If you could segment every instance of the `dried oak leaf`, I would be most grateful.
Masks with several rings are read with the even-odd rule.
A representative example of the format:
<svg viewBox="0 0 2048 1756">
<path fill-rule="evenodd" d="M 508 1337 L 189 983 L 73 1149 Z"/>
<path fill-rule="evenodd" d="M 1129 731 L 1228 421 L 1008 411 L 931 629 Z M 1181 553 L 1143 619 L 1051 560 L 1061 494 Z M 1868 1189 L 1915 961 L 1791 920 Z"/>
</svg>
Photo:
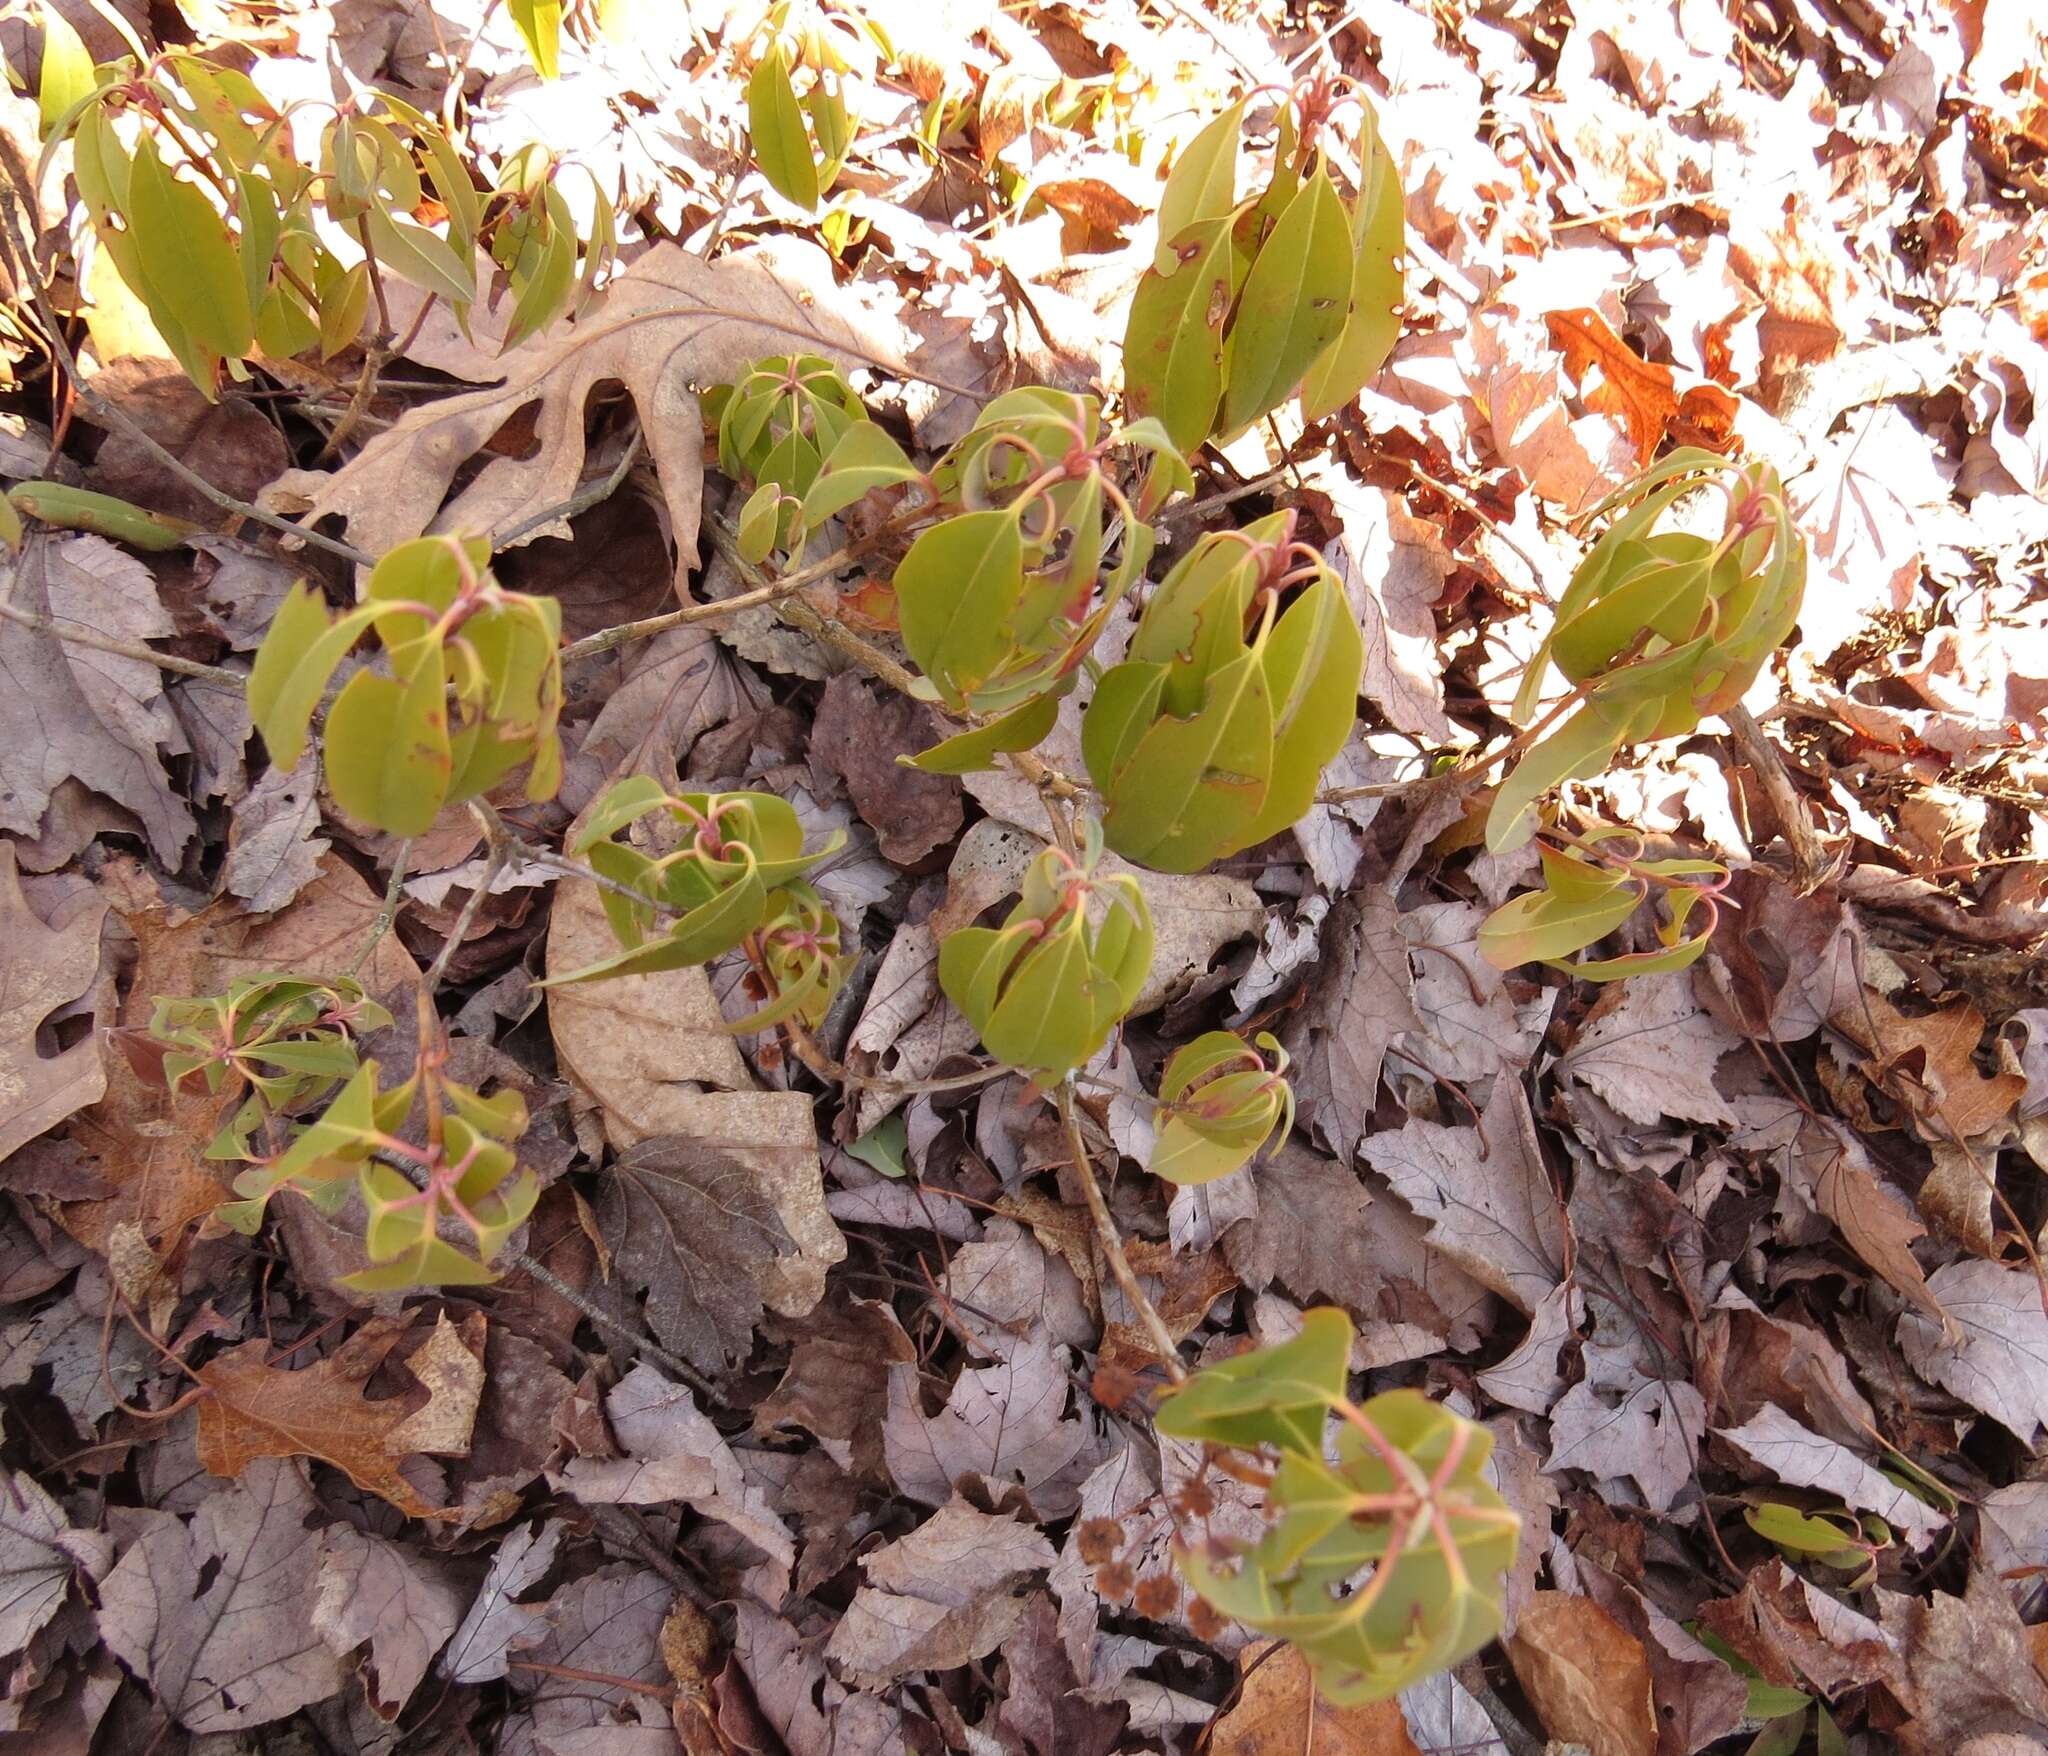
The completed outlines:
<svg viewBox="0 0 2048 1756">
<path fill-rule="evenodd" d="M 136 814 L 158 861 L 175 870 L 197 825 L 190 809 L 169 783 L 159 752 L 183 753 L 189 742 L 166 697 L 163 673 L 144 661 L 63 643 L 56 635 L 10 620 L 0 625 L 0 831 L 37 837 L 57 789 L 69 778 Z M 48 615 L 130 643 L 171 635 L 176 627 L 158 600 L 154 576 L 138 558 L 96 535 L 54 540 L 38 536 L 15 558 L 0 554 L 0 595 L 31 616 Z"/>
<path fill-rule="evenodd" d="M 1627 427 L 1641 464 L 1650 462 L 1679 408 L 1672 369 L 1639 356 L 1593 308 L 1552 311 L 1544 319 L 1552 342 L 1559 350 L 1587 408 L 1620 418 Z"/>
<path fill-rule="evenodd" d="M 431 529 L 503 533 L 573 495 L 584 471 L 586 404 L 601 384 L 621 383 L 634 401 L 663 493 L 681 576 L 695 565 L 703 485 L 702 423 L 695 388 L 728 380 L 758 357 L 795 352 L 818 353 L 845 367 L 869 367 L 901 375 L 902 333 L 878 334 L 871 314 L 850 321 L 828 278 L 810 279 L 791 253 L 727 256 L 714 263 L 671 243 L 660 243 L 608 286 L 573 323 L 556 325 L 501 358 L 502 382 L 412 409 L 336 472 L 287 471 L 267 497 L 312 522 L 335 515 L 347 521 L 349 540 L 374 556 Z M 488 448 L 502 427 L 531 410 L 533 442 L 519 455 L 492 455 L 444 509 L 442 502 L 459 474 Z M 565 535 L 559 519 L 540 534 Z"/>
<path fill-rule="evenodd" d="M 645 1317 L 659 1339 L 703 1371 L 716 1373 L 749 1354 L 763 1310 L 761 1283 L 764 1268 L 794 1251 L 790 1236 L 754 1172 L 729 1154 L 683 1134 L 649 1138 L 625 1153 L 609 1171 L 596 1204 L 597 1228 L 613 1252 L 620 1281 L 645 1298 Z"/>
<path fill-rule="evenodd" d="M 379 1495 L 413 1518 L 436 1514 L 398 1467 L 404 1458 L 423 1452 L 456 1453 L 466 1449 L 482 1382 L 482 1315 L 474 1317 L 475 1344 L 442 1315 L 406 1364 L 427 1394 L 422 1401 L 406 1394 L 372 1402 L 363 1394 L 370 1379 L 408 1332 L 403 1319 L 371 1318 L 330 1356 L 296 1372 L 268 1364 L 269 1344 L 259 1338 L 242 1344 L 197 1370 L 209 1393 L 198 1402 L 198 1453 L 202 1465 L 215 1475 L 239 1477 L 255 1459 L 309 1456 L 338 1467 L 363 1490 Z"/>
<path fill-rule="evenodd" d="M 345 1672 L 306 1612 L 318 1589 L 321 1537 L 309 1524 L 318 1508 L 297 1466 L 283 1460 L 257 1459 L 241 1479 L 204 1499 L 189 1523 L 170 1512 L 144 1509 L 127 1514 L 140 1533 L 100 1585 L 100 1633 L 117 1657 L 148 1684 L 166 1713 L 194 1733 L 233 1732 L 276 1720 L 339 1691 Z"/>
<path fill-rule="evenodd" d="M 21 889 L 13 845 L 0 843 L 0 1159 L 4 1159 L 75 1112 L 103 1097 L 108 1081 L 96 1029 L 69 1047 L 47 1055 L 39 1048 L 38 1035 L 50 1015 L 92 989 L 100 967 L 100 930 L 107 905 L 66 908 L 60 927 L 49 926 L 29 904 Z"/>
<path fill-rule="evenodd" d="M 2004 1122 L 2027 1091 L 2027 1080 L 2018 1073 L 1982 1074 L 1974 1060 L 1984 1037 L 1985 1016 L 1969 1001 L 1956 1001 L 1925 1017 L 1907 1017 L 1876 992 L 1865 992 L 1833 1017 L 1829 1022 L 1869 1056 L 1865 1075 L 1907 1104 L 1925 1125 L 1929 1138 L 1969 1140 Z"/>
</svg>

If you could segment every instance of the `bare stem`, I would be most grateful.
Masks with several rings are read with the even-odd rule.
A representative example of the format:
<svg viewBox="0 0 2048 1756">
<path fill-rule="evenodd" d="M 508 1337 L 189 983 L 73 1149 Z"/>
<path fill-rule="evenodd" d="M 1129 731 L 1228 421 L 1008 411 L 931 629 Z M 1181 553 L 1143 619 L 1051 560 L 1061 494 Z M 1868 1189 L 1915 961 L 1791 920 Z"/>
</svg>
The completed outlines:
<svg viewBox="0 0 2048 1756">
<path fill-rule="evenodd" d="M 484 870 L 477 880 L 434 961 L 423 980 L 423 993 L 430 998 L 437 989 L 455 952 L 465 940 L 483 902 L 512 853 L 511 842 L 497 813 L 483 800 L 473 800 L 469 805 L 486 835 L 487 849 Z"/>
<path fill-rule="evenodd" d="M 1721 711 L 1736 747 L 1756 775 L 1772 807 L 1793 858 L 1795 890 L 1802 896 L 1813 892 L 1826 880 L 1833 862 L 1815 832 L 1806 806 L 1792 785 L 1781 755 L 1747 707 L 1739 702 Z"/>
<path fill-rule="evenodd" d="M 644 433 L 637 427 L 620 460 L 607 477 L 586 486 L 556 505 L 545 508 L 524 520 L 503 535 L 493 539 L 492 550 L 494 554 L 514 546 L 531 533 L 558 520 L 570 519 L 610 498 L 621 486 L 642 452 Z M 588 644 L 584 642 L 565 650 L 565 658 Z M 621 630 L 605 630 L 606 635 L 621 635 Z M 637 629 L 640 624 L 624 624 L 623 629 Z M 638 637 L 628 633 L 621 638 Z"/>
<path fill-rule="evenodd" d="M 1071 1084 L 1062 1082 L 1054 1095 L 1066 1138 L 1070 1160 L 1081 1183 L 1101 1246 L 1118 1284 L 1156 1350 L 1169 1380 L 1177 1386 L 1186 1383 L 1188 1376 L 1179 1359 L 1177 1345 L 1132 1270 L 1100 1186 L 1082 1131 Z"/>
<path fill-rule="evenodd" d="M 69 620 L 31 611 L 0 600 L 0 617 L 38 632 L 48 634 L 64 643 L 144 662 L 168 673 L 196 678 L 241 692 L 247 683 L 242 673 L 159 652 L 145 645 L 111 637 Z"/>
<path fill-rule="evenodd" d="M 402 901 L 413 837 L 401 840 L 394 858 L 394 863 L 380 913 L 368 937 L 348 969 L 347 974 L 352 979 L 364 968 L 382 940 L 391 929 Z"/>
</svg>

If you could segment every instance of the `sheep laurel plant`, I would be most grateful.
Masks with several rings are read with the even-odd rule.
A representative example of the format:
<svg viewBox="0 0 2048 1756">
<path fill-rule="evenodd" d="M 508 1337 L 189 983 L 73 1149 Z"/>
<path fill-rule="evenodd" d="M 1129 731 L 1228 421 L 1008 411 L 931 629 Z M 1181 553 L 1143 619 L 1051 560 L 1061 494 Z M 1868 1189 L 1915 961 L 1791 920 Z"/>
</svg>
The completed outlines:
<svg viewBox="0 0 2048 1756">
<path fill-rule="evenodd" d="M 886 578 L 915 686 L 952 728 L 916 765 L 955 774 L 1012 761 L 1067 801 L 1001 917 L 956 927 L 937 946 L 937 981 L 997 1062 L 1062 1097 L 1132 1012 L 1150 971 L 1155 936 L 1143 872 L 1187 873 L 1265 842 L 1301 819 L 1354 723 L 1364 651 L 1342 588 L 1285 509 L 1236 529 L 1209 529 L 1148 586 L 1160 512 L 1193 485 L 1186 453 L 1298 396 L 1311 420 L 1347 401 L 1392 346 L 1401 198 L 1367 110 L 1356 161 L 1334 169 L 1328 121 L 1349 96 L 1317 81 L 1282 112 L 1270 180 L 1239 195 L 1240 104 L 1196 138 L 1165 187 L 1158 256 L 1130 312 L 1122 421 L 1087 394 L 1029 386 L 998 397 L 939 459 L 914 462 L 827 361 L 800 354 L 762 361 L 707 399 L 722 467 L 743 495 L 735 540 L 742 557 L 793 588 L 813 551 L 821 576 L 857 556 Z M 1726 870 L 1707 860 L 1653 858 L 1624 831 L 1567 831 L 1545 804 L 1560 782 L 1598 772 L 1626 742 L 1677 735 L 1736 702 L 1796 619 L 1805 567 L 1779 481 L 1767 468 L 1681 451 L 1612 498 L 1517 707 L 1532 722 L 1549 662 L 1572 686 L 1563 708 L 1525 733 L 1487 824 L 1495 851 L 1539 837 L 1545 888 L 1497 911 L 1481 943 L 1501 965 L 1537 960 L 1594 980 L 1683 965 L 1705 944 Z M 1465 1656 L 1494 1633 L 1517 1521 L 1484 1480 L 1488 1435 L 1410 1390 L 1351 1400 L 1349 1319 L 1317 1310 L 1295 1340 L 1203 1369 L 1160 1406 L 1160 1431 L 1242 1454 L 1234 1470 L 1264 1484 L 1275 1520 L 1249 1551 L 1181 1555 L 1190 1584 L 1218 1610 L 1297 1644 L 1334 1700 L 1379 1699 Z M 154 1024 L 167 1079 L 204 1084 L 228 1109 L 216 1150 L 247 1163 L 223 1220 L 252 1229 L 281 1188 L 332 1207 L 354 1187 L 368 1211 L 366 1288 L 481 1280 L 535 1195 L 516 1158 L 523 1108 L 446 1079 L 431 1002 L 421 1002 L 419 1072 L 387 1090 L 351 1033 L 382 1018 L 352 987 L 264 976 L 213 1002 L 165 1002 Z M 435 536 L 393 550 L 348 610 L 298 587 L 258 653 L 249 701 L 275 763 L 295 763 L 333 677 L 365 634 L 377 639 L 328 707 L 321 749 L 336 804 L 365 824 L 410 836 L 525 769 L 528 798 L 551 797 L 559 780 L 560 639 L 555 605 L 499 586 L 482 543 Z M 803 1046 L 845 978 L 849 949 L 816 881 L 839 841 L 812 842 L 792 804 L 767 793 L 689 791 L 642 777 L 619 780 L 589 807 L 569 844 L 598 887 L 617 951 L 554 982 L 597 982 L 742 956 L 766 1003 L 737 1030 L 782 1029 Z M 199 363 L 237 356 L 260 312 L 300 316 L 295 278 L 349 273 L 259 234 L 307 194 L 216 70 L 178 57 L 96 78 L 62 119 L 80 130 L 82 181 L 140 216 L 124 250 L 187 218 L 237 327 L 207 327 L 185 285 L 158 289 Z M 1293 1123 L 1286 1057 L 1273 1037 L 1210 1031 L 1173 1054 L 1160 1083 L 1151 1171 L 1178 1186 L 1235 1172 Z M 764 169 L 797 200 L 828 188 L 844 130 L 811 44 L 778 8 L 749 93 Z M 232 249 L 216 205 L 139 150 L 114 162 L 104 112 L 125 102 L 222 118 L 208 137 L 237 151 Z M 431 129 L 338 118 L 326 188 L 377 238 L 376 203 L 407 190 L 413 152 L 452 182 Z M 1074 697 L 1090 792 L 1029 756 Z M 1655 947 L 1573 961 L 1661 897 Z M 1124 651 L 1105 669 L 1095 648 L 1125 601 L 1139 600 Z M 1714 535 L 1686 517 L 1717 492 L 1724 514 Z"/>
</svg>

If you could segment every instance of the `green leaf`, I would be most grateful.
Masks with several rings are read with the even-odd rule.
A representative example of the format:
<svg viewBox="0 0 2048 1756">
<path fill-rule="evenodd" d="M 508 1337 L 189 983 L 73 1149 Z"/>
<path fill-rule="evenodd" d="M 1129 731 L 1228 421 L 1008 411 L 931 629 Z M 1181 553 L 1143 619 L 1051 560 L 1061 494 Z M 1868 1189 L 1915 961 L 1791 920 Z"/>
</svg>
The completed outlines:
<svg viewBox="0 0 2048 1756">
<path fill-rule="evenodd" d="M 48 141 L 59 137 L 59 124 L 98 87 L 94 61 L 77 31 L 53 5 L 41 7 L 43 38 L 38 104 L 42 138 Z"/>
<path fill-rule="evenodd" d="M 1376 120 L 1368 106 L 1361 152 L 1363 187 L 1354 206 L 1352 234 L 1353 263 L 1349 306 L 1344 328 L 1326 353 L 1316 360 L 1303 381 L 1301 396 L 1303 420 L 1317 421 L 1350 402 L 1384 364 L 1400 334 L 1404 293 L 1401 259 L 1405 248 L 1403 197 L 1396 168 L 1379 135 Z"/>
<path fill-rule="evenodd" d="M 1301 381 L 1313 361 L 1335 340 L 1347 323 L 1354 259 L 1344 208 L 1325 169 L 1319 165 L 1285 209 L 1250 268 L 1226 345 L 1226 387 L 1218 427 L 1225 434 L 1237 433 L 1285 399 Z"/>
<path fill-rule="evenodd" d="M 383 267 L 426 292 L 438 295 L 459 311 L 467 309 L 475 295 L 475 270 L 444 239 L 420 226 L 395 219 L 380 206 L 372 206 L 364 221 L 369 241 Z"/>
<path fill-rule="evenodd" d="M 332 622 L 320 593 L 302 580 L 288 592 L 257 655 L 245 691 L 253 723 L 264 738 L 273 766 L 285 771 L 295 767 L 303 751 L 309 722 L 336 667 L 375 615 L 374 606 L 361 607 Z"/>
<path fill-rule="evenodd" d="M 827 453 L 808 494 L 803 495 L 803 521 L 811 532 L 833 515 L 843 512 L 871 488 L 887 488 L 924 479 L 891 436 L 871 420 L 856 420 Z"/>
<path fill-rule="evenodd" d="M 447 720 L 445 679 L 440 644 L 436 640 L 402 681 L 364 669 L 350 678 L 329 711 L 323 745 L 329 787 L 338 805 L 352 817 L 402 836 L 418 836 L 431 827 L 446 799 L 452 767 Z"/>
<path fill-rule="evenodd" d="M 1257 654 L 1248 652 L 1209 677 L 1202 706 L 1189 718 L 1164 715 L 1150 724 L 1118 775 L 1092 774 L 1105 799 L 1104 834 L 1109 845 L 1132 860 L 1162 872 L 1191 873 L 1244 842 L 1244 833 L 1262 811 L 1274 759 L 1272 718 L 1264 671 Z"/>
<path fill-rule="evenodd" d="M 907 1124 L 899 1112 L 884 1118 L 846 1148 L 848 1154 L 886 1178 L 901 1180 L 910 1174 L 910 1167 L 907 1155 Z"/>
<path fill-rule="evenodd" d="M 939 689 L 949 708 L 964 708 L 967 696 L 991 675 L 1011 650 L 1008 620 L 1023 588 L 1023 542 L 1017 518 L 1007 509 L 964 512 L 922 533 L 907 552 L 894 577 L 903 639 L 914 660 Z"/>
<path fill-rule="evenodd" d="M 541 77 L 547 80 L 554 80 L 559 74 L 559 49 L 562 9 L 561 0 L 508 0 L 508 11 Z"/>
<path fill-rule="evenodd" d="M 898 757 L 899 762 L 927 773 L 959 775 L 994 768 L 999 754 L 1031 749 L 1050 732 L 1058 717 L 1059 695 L 1047 694 L 1036 698 L 978 728 L 960 733 L 912 757 Z"/>
<path fill-rule="evenodd" d="M 200 347 L 217 356 L 241 359 L 253 342 L 253 316 L 237 250 L 219 214 L 198 187 L 175 176 L 161 163 L 149 134 L 144 134 L 132 161 L 126 217 L 153 308 L 158 305 Z"/>
<path fill-rule="evenodd" d="M 1344 1397 L 1354 1332 L 1349 1315 L 1333 1307 L 1307 1311 L 1300 1334 L 1286 1343 L 1244 1354 L 1204 1369 L 1160 1404 L 1155 1419 L 1156 1430 L 1167 1436 L 1246 1448 L 1271 1445 L 1286 1453 L 1299 1453 L 1320 1459 L 1329 1409 Z"/>
<path fill-rule="evenodd" d="M 1230 216 L 1236 205 L 1236 178 L 1245 104 L 1241 99 L 1208 123 L 1185 148 L 1167 180 L 1158 209 L 1159 267 L 1176 239 L 1190 226 Z"/>
<path fill-rule="evenodd" d="M 1559 728 L 1524 755 L 1499 785 L 1486 822 L 1486 846 L 1489 853 L 1508 852 L 1525 844 L 1533 833 L 1538 807 L 1552 788 L 1571 778 L 1589 778 L 1603 772 L 1612 761 L 1620 740 L 1608 723 L 1588 707 L 1581 707 Z"/>
<path fill-rule="evenodd" d="M 1132 297 L 1123 343 L 1126 403 L 1133 415 L 1157 418 L 1180 452 L 1199 446 L 1212 432 L 1224 387 L 1225 329 L 1237 288 L 1238 259 L 1232 245 L 1228 216 L 1198 223 L 1184 232 L 1143 277 Z"/>
<path fill-rule="evenodd" d="M 745 93 L 754 158 L 770 185 L 787 199 L 807 211 L 815 211 L 820 195 L 818 169 L 802 108 L 793 89 L 789 60 L 780 41 L 772 45 L 751 74 Z"/>
<path fill-rule="evenodd" d="M 1261 812 L 1240 833 L 1242 846 L 1251 846 L 1294 825 L 1311 809 L 1326 766 L 1344 747 L 1355 724 L 1364 662 L 1363 640 L 1342 585 L 1324 568 L 1282 615 L 1264 646 L 1263 664 L 1274 721 L 1274 745 L 1267 796 Z"/>
</svg>

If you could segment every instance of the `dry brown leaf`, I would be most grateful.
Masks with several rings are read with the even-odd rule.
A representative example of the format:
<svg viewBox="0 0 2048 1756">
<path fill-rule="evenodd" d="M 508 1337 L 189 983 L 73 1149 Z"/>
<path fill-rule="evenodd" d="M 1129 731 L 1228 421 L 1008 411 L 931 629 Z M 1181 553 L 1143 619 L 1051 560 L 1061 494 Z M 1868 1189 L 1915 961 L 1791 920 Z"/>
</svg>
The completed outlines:
<svg viewBox="0 0 2048 1756">
<path fill-rule="evenodd" d="M 1979 1071 L 1975 1058 L 1984 1038 L 1985 1018 L 1976 1006 L 1962 999 L 1922 1018 L 1907 1017 L 1876 992 L 1868 992 L 1836 1014 L 1829 1022 L 1870 1056 L 1865 1075 L 1906 1104 L 1923 1123 L 1930 1139 L 1971 1140 L 2005 1121 L 2026 1092 L 2026 1080 L 2019 1074 L 2003 1072 L 1988 1076 Z"/>
<path fill-rule="evenodd" d="M 146 831 L 152 853 L 169 869 L 176 869 L 196 827 L 191 808 L 168 781 L 159 752 L 185 752 L 189 741 L 172 710 L 163 675 L 148 662 L 62 642 L 54 635 L 11 620 L 0 625 L 0 831 L 36 837 L 61 784 L 72 779 L 135 814 Z M 53 616 L 130 644 L 170 635 L 176 627 L 158 600 L 154 575 L 138 557 L 95 535 L 56 539 L 37 534 L 15 558 L 0 551 L 0 595 L 24 613 Z"/>
<path fill-rule="evenodd" d="M 901 374 L 902 338 L 847 319 L 828 279 L 806 277 L 794 256 L 730 255 L 712 263 L 674 244 L 660 243 L 633 264 L 572 323 L 553 327 L 502 358 L 503 382 L 414 408 L 336 472 L 289 471 L 271 491 L 270 500 L 312 522 L 332 516 L 346 520 L 349 540 L 374 556 L 429 530 L 502 533 L 569 498 L 580 485 L 585 463 L 587 403 L 600 384 L 622 383 L 639 410 L 648 450 L 658 473 L 681 573 L 695 565 L 704 470 L 697 389 L 728 380 L 757 357 L 799 351 L 820 353 L 843 365 Z M 534 440 L 523 456 L 493 456 L 444 508 L 442 504 L 456 478 L 510 419 L 531 408 Z M 543 534 L 565 534 L 559 522 Z"/>
<path fill-rule="evenodd" d="M 1544 318 L 1553 344 L 1558 347 L 1586 405 L 1593 410 L 1615 416 L 1626 423 L 1640 463 L 1649 463 L 1679 407 L 1671 368 L 1643 359 L 1590 307 L 1551 312 Z"/>
<path fill-rule="evenodd" d="M 134 1675 L 147 1680 L 161 1708 L 194 1733 L 241 1731 L 287 1715 L 338 1692 L 346 1673 L 308 1617 L 320 1574 L 321 1534 L 310 1526 L 318 1507 L 298 1468 L 276 1460 L 257 1460 L 245 1478 L 207 1496 L 189 1522 L 161 1510 L 137 1508 L 131 1516 L 134 1540 L 100 1587 L 99 1632 Z"/>
<path fill-rule="evenodd" d="M 817 1305 L 828 1268 L 845 1257 L 846 1241 L 826 1211 L 812 1101 L 801 1092 L 757 1091 L 713 999 L 705 971 L 694 968 L 550 990 L 548 1022 L 563 1074 L 601 1119 L 606 1140 L 619 1151 L 658 1136 L 686 1136 L 747 1166 L 796 1250 L 760 1257 L 758 1292 L 763 1303 L 784 1316 L 801 1316 Z M 578 879 L 561 886 L 551 913 L 547 957 L 550 976 L 581 967 L 616 949 L 593 886 Z"/>
<path fill-rule="evenodd" d="M 371 1318 L 332 1355 L 298 1371 L 269 1365 L 270 1345 L 259 1337 L 230 1350 L 196 1371 L 209 1393 L 198 1402 L 198 1455 L 203 1466 L 215 1475 L 238 1477 L 255 1459 L 309 1456 L 338 1467 L 365 1491 L 376 1493 L 412 1517 L 438 1516 L 398 1467 L 404 1458 L 428 1448 L 451 1452 L 466 1450 L 483 1377 L 479 1358 L 470 1370 L 450 1371 L 444 1353 L 424 1361 L 418 1379 L 429 1394 L 419 1405 L 408 1395 L 368 1401 L 364 1388 L 408 1330 L 403 1319 Z M 443 1329 L 465 1353 L 471 1346 L 443 1316 L 420 1350 L 424 1353 Z M 482 1315 L 473 1318 L 481 1345 Z"/>
<path fill-rule="evenodd" d="M 1658 1732 L 1649 1664 L 1642 1644 L 1590 1599 L 1557 1592 L 1540 1592 L 1526 1606 L 1506 1646 L 1517 1677 L 1550 1736 L 1586 1745 L 1592 1756 L 1656 1756 Z"/>
<path fill-rule="evenodd" d="M 1941 1322 L 1941 1311 L 1909 1246 L 1926 1232 L 1901 1199 L 1879 1180 L 1860 1141 L 1846 1129 L 1826 1118 L 1803 1122 L 1789 1157 L 1788 1172 L 1802 1184 L 1815 1208 L 1831 1220 L 1858 1256 L 1900 1293 Z"/>
<path fill-rule="evenodd" d="M 1268 1641 L 1249 1646 L 1238 1657 L 1245 1676 L 1236 1704 L 1215 1722 L 1208 1748 L 1212 1756 L 1420 1756 L 1398 1701 L 1388 1700 L 1356 1707 L 1335 1707 L 1317 1697 L 1306 1659 L 1292 1644 Z"/>
<path fill-rule="evenodd" d="M 106 904 L 67 910 L 60 928 L 52 928 L 31 908 L 22 892 L 12 843 L 0 844 L 0 1160 L 103 1095 L 108 1081 L 96 1029 L 65 1049 L 45 1055 L 37 1038 L 50 1015 L 78 999 L 94 986 L 100 966 L 100 930 Z"/>
</svg>

